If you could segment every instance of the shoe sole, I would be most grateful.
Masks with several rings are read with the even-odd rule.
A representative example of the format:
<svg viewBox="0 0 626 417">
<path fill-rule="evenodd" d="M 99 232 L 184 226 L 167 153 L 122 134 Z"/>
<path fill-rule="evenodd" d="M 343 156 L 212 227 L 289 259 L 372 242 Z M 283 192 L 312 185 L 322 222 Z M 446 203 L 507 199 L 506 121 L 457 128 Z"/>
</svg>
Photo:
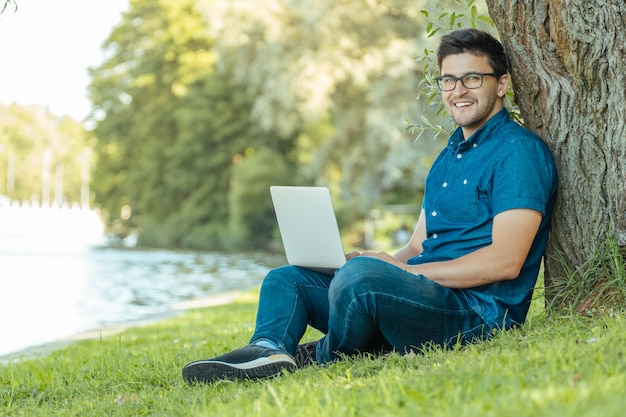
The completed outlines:
<svg viewBox="0 0 626 417">
<path fill-rule="evenodd" d="M 273 355 L 268 357 L 259 358 L 249 362 L 236 364 L 212 360 L 201 360 L 190 363 L 183 368 L 182 373 L 184 380 L 191 384 L 198 382 L 209 383 L 219 380 L 229 380 L 233 381 L 249 379 L 250 380 L 255 380 L 267 378 L 279 375 L 284 370 L 289 372 L 297 368 L 297 366 L 293 359 L 286 355 Z"/>
</svg>

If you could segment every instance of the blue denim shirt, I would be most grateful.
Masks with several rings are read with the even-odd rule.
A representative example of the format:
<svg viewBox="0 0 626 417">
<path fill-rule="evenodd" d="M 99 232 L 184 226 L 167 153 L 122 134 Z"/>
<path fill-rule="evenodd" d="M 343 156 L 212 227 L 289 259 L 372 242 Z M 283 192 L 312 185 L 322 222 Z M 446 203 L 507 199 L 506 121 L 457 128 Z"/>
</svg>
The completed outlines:
<svg viewBox="0 0 626 417">
<path fill-rule="evenodd" d="M 557 184 L 556 168 L 551 154 L 546 144 L 536 135 L 514 122 L 506 109 L 502 109 L 470 136 L 469 140 L 465 140 L 461 128 L 456 129 L 434 163 L 426 179 L 423 207 L 426 217 L 427 238 L 423 243 L 423 253 L 409 260 L 409 264 L 415 264 L 454 259 L 491 244 L 491 235 L 494 216 L 504 211 L 514 209 L 531 209 L 542 213 L 543 217 L 537 234 L 518 278 L 468 289 L 459 290 L 485 322 L 495 328 L 507 328 L 517 323 L 523 323 L 527 314 L 547 240 Z"/>
</svg>

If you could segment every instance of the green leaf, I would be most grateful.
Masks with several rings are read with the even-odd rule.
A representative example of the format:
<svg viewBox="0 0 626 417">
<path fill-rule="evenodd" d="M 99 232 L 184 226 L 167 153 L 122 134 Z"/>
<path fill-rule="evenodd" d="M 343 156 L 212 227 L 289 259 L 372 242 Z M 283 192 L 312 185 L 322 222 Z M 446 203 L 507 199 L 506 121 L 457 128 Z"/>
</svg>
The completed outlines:
<svg viewBox="0 0 626 417">
<path fill-rule="evenodd" d="M 438 28 L 436 29 L 430 33 L 429 33 L 427 37 L 430 38 L 434 36 L 440 29 L 441 28 Z"/>
<path fill-rule="evenodd" d="M 493 21 L 489 16 L 485 15 L 480 15 L 478 19 L 489 24 L 491 27 L 495 27 L 495 23 Z"/>
<path fill-rule="evenodd" d="M 423 114 L 420 114 L 420 118 L 424 126 L 431 127 L 433 126 L 431 121 Z"/>
</svg>

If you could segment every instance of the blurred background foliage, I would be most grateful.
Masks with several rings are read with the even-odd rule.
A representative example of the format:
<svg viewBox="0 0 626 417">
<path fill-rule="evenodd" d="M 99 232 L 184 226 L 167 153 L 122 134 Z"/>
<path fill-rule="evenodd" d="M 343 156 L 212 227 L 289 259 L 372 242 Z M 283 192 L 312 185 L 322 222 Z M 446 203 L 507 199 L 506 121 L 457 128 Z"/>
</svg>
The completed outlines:
<svg viewBox="0 0 626 417">
<path fill-rule="evenodd" d="M 48 204 L 55 203 L 59 205 L 80 204 L 83 200 L 81 193 L 84 191 L 83 184 L 90 179 L 83 175 L 83 168 L 88 168 L 95 160 L 90 149 L 95 143 L 93 135 L 83 129 L 81 124 L 68 117 L 57 117 L 49 113 L 46 107 L 36 106 L 21 106 L 17 104 L 5 105 L 0 104 L 0 195 L 29 205 L 33 204 L 40 205 L 44 199 Z"/>
<path fill-rule="evenodd" d="M 211 250 L 265 248 L 278 237 L 268 189 L 271 184 L 328 186 L 331 190 L 338 217 L 349 245 L 364 247 L 392 243 L 394 231 L 413 226 L 419 212 L 425 175 L 452 128 L 440 105 L 439 94 L 431 82 L 436 70 L 433 55 L 440 31 L 472 26 L 491 29 L 484 2 L 469 0 L 341 0 L 233 0 L 130 0 L 130 7 L 102 45 L 107 57 L 101 65 L 90 69 L 91 84 L 88 91 L 93 111 L 85 126 L 68 144 L 78 156 L 87 145 L 94 151 L 90 201 L 100 210 L 111 233 L 120 239 L 134 232 L 143 246 Z M 0 145 L 36 157 L 26 138 L 40 137 L 42 151 L 65 126 L 62 120 L 53 134 L 21 134 L 29 123 L 13 122 L 0 125 Z M 38 192 L 36 181 L 16 185 L 11 198 L 27 199 Z M 68 201 L 79 201 L 76 184 L 68 181 L 64 189 Z M 54 156 L 61 158 L 65 151 L 54 149 Z M 81 176 L 67 165 L 75 180 Z"/>
</svg>

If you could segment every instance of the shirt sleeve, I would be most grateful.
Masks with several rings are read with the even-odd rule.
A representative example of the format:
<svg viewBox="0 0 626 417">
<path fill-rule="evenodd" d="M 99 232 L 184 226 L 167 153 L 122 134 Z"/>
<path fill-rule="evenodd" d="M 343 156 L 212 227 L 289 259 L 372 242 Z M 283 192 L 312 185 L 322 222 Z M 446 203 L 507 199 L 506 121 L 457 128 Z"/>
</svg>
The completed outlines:
<svg viewBox="0 0 626 417">
<path fill-rule="evenodd" d="M 540 212 L 545 216 L 548 202 L 556 187 L 556 170 L 553 158 L 546 144 L 537 138 L 526 137 L 512 139 L 504 149 L 504 153 L 496 165 L 494 172 L 492 188 L 492 208 L 494 216 L 504 211 L 515 209 L 531 209 Z"/>
</svg>

